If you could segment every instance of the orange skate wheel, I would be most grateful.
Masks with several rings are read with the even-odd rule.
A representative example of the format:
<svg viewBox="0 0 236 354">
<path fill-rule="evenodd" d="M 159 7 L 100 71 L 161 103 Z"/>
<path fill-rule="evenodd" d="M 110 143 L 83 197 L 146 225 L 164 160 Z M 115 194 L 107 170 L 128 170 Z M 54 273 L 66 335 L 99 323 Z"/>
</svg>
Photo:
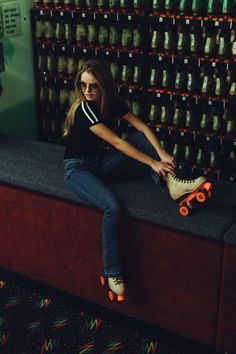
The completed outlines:
<svg viewBox="0 0 236 354">
<path fill-rule="evenodd" d="M 112 301 L 115 299 L 115 296 L 113 292 L 111 291 L 108 292 L 108 296 L 111 302 Z"/>
<path fill-rule="evenodd" d="M 189 213 L 189 208 L 186 206 L 181 206 L 179 210 L 179 211 L 182 217 L 183 215 L 184 217 L 188 215 Z"/>
<path fill-rule="evenodd" d="M 207 198 L 205 193 L 203 192 L 198 192 L 196 195 L 196 200 L 201 203 L 205 202 Z"/>
<path fill-rule="evenodd" d="M 117 298 L 118 302 L 124 301 L 125 300 L 124 295 L 117 295 Z"/>
<path fill-rule="evenodd" d="M 105 280 L 104 276 L 100 276 L 100 281 L 101 285 L 105 286 L 103 285 L 105 285 Z"/>
</svg>

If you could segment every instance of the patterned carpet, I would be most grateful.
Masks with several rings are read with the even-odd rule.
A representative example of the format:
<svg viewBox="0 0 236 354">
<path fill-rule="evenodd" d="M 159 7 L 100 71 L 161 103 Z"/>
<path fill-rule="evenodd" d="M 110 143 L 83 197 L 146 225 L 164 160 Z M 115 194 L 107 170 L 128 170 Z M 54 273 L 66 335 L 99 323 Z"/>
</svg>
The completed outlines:
<svg viewBox="0 0 236 354">
<path fill-rule="evenodd" d="M 28 287 L 30 281 L 16 277 L 0 270 L 0 354 L 105 354 L 109 353 L 128 354 L 202 354 L 214 353 L 212 351 L 196 348 L 194 349 L 193 343 L 186 343 L 177 338 L 165 336 L 161 332 L 153 334 L 138 324 L 134 325 L 127 317 L 122 319 L 108 311 L 100 308 L 96 305 L 77 298 L 72 300 L 71 295 L 58 296 L 58 291 L 53 292 L 46 288 L 46 293 L 51 295 L 45 297 L 45 287 L 43 292 L 39 284 Z"/>
</svg>

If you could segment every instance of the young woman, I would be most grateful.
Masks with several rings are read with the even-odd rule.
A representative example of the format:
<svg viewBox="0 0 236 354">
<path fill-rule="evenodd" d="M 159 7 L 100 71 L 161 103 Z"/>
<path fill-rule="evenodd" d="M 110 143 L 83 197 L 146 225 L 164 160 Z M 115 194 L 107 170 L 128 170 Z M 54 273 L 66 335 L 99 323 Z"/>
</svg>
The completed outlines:
<svg viewBox="0 0 236 354">
<path fill-rule="evenodd" d="M 102 240 L 103 273 L 108 282 L 110 289 L 122 299 L 125 289 L 125 284 L 122 275 L 122 268 L 118 256 L 117 234 L 120 215 L 120 205 L 116 196 L 105 183 L 104 178 L 115 171 L 126 159 L 132 158 L 150 167 L 155 181 L 158 181 L 160 176 L 166 179 L 174 174 L 176 166 L 175 159 L 164 150 L 156 136 L 148 126 L 131 112 L 125 102 L 118 96 L 109 66 L 104 62 L 95 57 L 86 61 L 82 66 L 75 79 L 75 100 L 70 109 L 65 122 L 64 133 L 66 144 L 64 158 L 65 180 L 70 189 L 86 201 L 102 210 L 104 214 L 101 228 Z M 126 139 L 122 139 L 111 129 L 112 121 L 118 117 L 126 121 L 138 131 Z M 110 148 L 102 149 L 102 142 L 106 142 Z"/>
</svg>

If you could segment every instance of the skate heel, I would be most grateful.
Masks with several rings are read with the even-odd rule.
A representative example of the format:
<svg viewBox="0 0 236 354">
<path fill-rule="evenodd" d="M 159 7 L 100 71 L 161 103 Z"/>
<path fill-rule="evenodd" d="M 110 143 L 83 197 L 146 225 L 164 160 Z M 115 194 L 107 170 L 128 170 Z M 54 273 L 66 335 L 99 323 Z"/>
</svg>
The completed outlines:
<svg viewBox="0 0 236 354">
<path fill-rule="evenodd" d="M 113 291 L 110 288 L 108 291 L 108 297 L 110 301 L 114 301 L 115 299 L 119 302 L 121 302 L 125 300 L 124 294 L 118 294 Z M 100 277 L 100 282 L 102 286 L 103 286 L 107 285 L 109 289 L 109 287 L 108 282 L 106 278 L 102 275 Z"/>
</svg>

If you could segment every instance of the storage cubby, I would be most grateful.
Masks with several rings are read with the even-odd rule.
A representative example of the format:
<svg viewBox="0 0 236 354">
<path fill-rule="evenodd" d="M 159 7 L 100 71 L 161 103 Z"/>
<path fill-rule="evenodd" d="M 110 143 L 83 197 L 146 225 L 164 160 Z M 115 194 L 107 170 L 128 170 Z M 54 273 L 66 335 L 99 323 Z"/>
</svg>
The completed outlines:
<svg viewBox="0 0 236 354">
<path fill-rule="evenodd" d="M 235 19 L 236 6 L 233 0 L 209 0 L 205 2 L 198 0 L 156 0 L 150 1 L 126 0 L 81 0 L 47 1 L 36 1 L 31 13 L 35 63 L 35 69 L 39 123 L 39 136 L 41 140 L 62 144 L 62 129 L 67 110 L 73 99 L 73 89 L 75 74 L 85 58 L 93 56 L 104 58 L 109 64 L 119 92 L 127 102 L 134 113 L 147 122 L 158 135 L 162 143 L 176 158 L 179 170 L 193 174 L 202 174 L 220 179 L 236 180 L 236 27 Z M 117 130 L 124 138 L 130 128 L 118 119 Z"/>
</svg>

